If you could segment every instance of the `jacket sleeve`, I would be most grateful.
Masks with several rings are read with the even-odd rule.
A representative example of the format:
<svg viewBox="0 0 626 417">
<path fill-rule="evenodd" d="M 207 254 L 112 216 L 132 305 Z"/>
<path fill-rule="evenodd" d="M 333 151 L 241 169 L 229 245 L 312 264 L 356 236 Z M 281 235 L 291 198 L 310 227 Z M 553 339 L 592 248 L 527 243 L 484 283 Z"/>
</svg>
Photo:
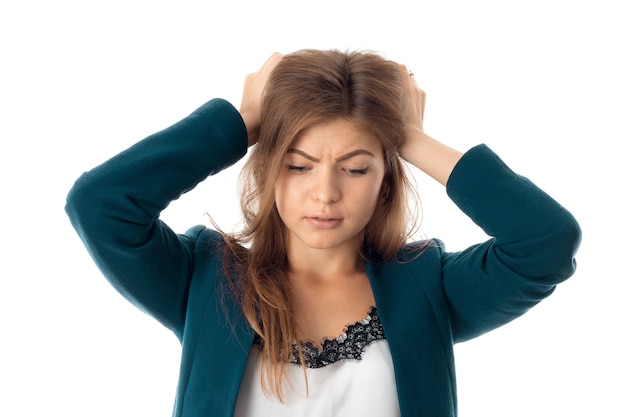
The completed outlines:
<svg viewBox="0 0 626 417">
<path fill-rule="evenodd" d="M 194 245 L 202 228 L 194 228 L 184 235 L 177 235 L 159 219 L 160 212 L 172 201 L 193 188 L 201 181 L 239 160 L 247 151 L 247 135 L 245 126 L 237 110 L 224 100 L 214 99 L 203 105 L 183 120 L 164 130 L 148 137 L 83 175 L 76 181 L 67 197 L 66 212 L 88 251 L 104 275 L 119 292 L 137 306 L 173 330 L 180 330 L 184 324 L 188 289 L 193 267 Z"/>
<path fill-rule="evenodd" d="M 455 253 L 443 253 L 443 278 L 444 290 L 448 301 L 454 339 L 458 342 L 470 339 L 510 321 L 519 316 L 553 292 L 556 285 L 566 279 L 574 273 L 576 265 L 574 257 L 581 239 L 581 231 L 577 222 L 569 212 L 525 177 L 516 174 L 484 144 L 469 150 L 453 170 L 447 186 L 448 195 L 466 214 L 492 238 L 483 243 Z"/>
</svg>

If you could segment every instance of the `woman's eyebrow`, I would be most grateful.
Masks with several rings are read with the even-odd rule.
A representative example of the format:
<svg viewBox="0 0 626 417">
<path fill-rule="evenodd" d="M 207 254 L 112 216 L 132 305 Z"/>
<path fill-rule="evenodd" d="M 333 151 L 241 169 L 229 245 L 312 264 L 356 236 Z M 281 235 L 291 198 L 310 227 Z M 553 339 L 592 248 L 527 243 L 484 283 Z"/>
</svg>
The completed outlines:
<svg viewBox="0 0 626 417">
<path fill-rule="evenodd" d="M 287 151 L 287 153 L 293 153 L 298 154 L 309 160 L 313 162 L 318 162 L 321 160 L 306 153 L 305 152 L 295 148 L 289 148 Z"/>
<path fill-rule="evenodd" d="M 376 157 L 373 153 L 364 149 L 358 149 L 347 153 L 335 159 L 336 162 L 344 161 L 355 156 L 365 154 L 363 155 L 368 155 L 372 157 Z M 294 153 L 300 155 L 305 158 L 313 162 L 319 162 L 320 159 L 312 156 L 301 150 L 294 148 L 287 149 L 287 153 Z"/>
<path fill-rule="evenodd" d="M 352 151 L 345 154 L 335 159 L 336 162 L 340 162 L 346 160 L 355 156 L 364 154 L 372 157 L 376 156 L 371 152 L 364 149 L 358 149 L 353 151 Z"/>
</svg>

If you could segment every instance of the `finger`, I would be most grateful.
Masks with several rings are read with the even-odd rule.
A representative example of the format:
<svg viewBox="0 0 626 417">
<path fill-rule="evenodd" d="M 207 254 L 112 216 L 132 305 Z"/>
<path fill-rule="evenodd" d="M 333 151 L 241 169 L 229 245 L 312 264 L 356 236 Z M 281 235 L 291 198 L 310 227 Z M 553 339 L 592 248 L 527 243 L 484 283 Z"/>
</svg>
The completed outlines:
<svg viewBox="0 0 626 417">
<path fill-rule="evenodd" d="M 274 68 L 282 59 L 284 55 L 280 53 L 276 52 L 274 52 L 264 63 L 260 70 L 257 73 L 266 75 L 270 73 Z"/>
<path fill-rule="evenodd" d="M 398 64 L 398 68 L 399 67 L 402 79 L 406 82 L 411 78 L 410 73 L 410 72 L 407 67 L 403 64 Z"/>
</svg>

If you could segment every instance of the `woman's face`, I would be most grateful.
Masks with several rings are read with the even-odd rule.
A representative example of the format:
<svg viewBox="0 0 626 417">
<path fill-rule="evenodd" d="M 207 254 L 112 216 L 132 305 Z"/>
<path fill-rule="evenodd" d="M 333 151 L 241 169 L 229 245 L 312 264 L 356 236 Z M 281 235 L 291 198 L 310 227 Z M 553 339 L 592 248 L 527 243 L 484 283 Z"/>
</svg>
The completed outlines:
<svg viewBox="0 0 626 417">
<path fill-rule="evenodd" d="M 364 228 L 371 218 L 378 201 L 385 170 L 382 145 L 374 136 L 342 118 L 328 123 L 311 127 L 290 147 L 285 156 L 275 189 L 276 206 L 287 231 L 288 250 L 317 249 L 352 249 L 357 252 L 362 244 Z"/>
</svg>

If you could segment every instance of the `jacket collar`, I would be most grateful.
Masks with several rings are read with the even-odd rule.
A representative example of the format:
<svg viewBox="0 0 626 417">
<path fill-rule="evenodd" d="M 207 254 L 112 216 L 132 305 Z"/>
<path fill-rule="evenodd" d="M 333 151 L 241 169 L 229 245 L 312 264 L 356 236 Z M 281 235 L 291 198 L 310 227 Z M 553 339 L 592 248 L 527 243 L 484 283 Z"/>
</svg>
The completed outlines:
<svg viewBox="0 0 626 417">
<path fill-rule="evenodd" d="M 437 298 L 435 294 L 441 293 L 441 279 L 437 277 L 427 277 L 428 271 L 427 265 L 417 269 L 415 263 L 427 262 L 424 255 L 409 263 L 392 262 L 380 265 L 368 264 L 366 269 L 375 297 L 380 319 L 388 341 L 393 361 L 401 415 L 408 416 L 421 415 L 426 416 L 451 417 L 456 415 L 456 392 L 451 337 L 446 317 L 445 300 Z M 440 287 L 426 289 L 425 285 Z M 420 276 L 414 271 L 420 270 Z"/>
</svg>

